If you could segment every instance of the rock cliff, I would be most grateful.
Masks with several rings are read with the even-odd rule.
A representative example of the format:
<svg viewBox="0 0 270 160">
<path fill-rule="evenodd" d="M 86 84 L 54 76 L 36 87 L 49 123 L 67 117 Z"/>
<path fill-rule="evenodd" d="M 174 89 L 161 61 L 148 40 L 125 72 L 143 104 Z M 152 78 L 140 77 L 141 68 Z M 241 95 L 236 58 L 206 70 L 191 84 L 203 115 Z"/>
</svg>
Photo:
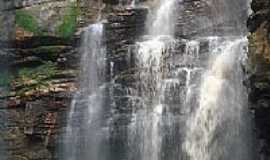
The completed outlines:
<svg viewBox="0 0 270 160">
<path fill-rule="evenodd" d="M 5 125 L 0 127 L 1 137 L 0 144 L 4 141 L 8 153 L 7 157 L 11 160 L 48 160 L 57 159 L 57 144 L 60 139 L 60 136 L 66 125 L 66 115 L 69 108 L 72 97 L 78 86 L 76 81 L 79 73 L 78 64 L 80 56 L 79 51 L 80 36 L 83 32 L 83 28 L 92 23 L 96 22 L 100 14 L 102 19 L 108 19 L 105 23 L 107 40 L 105 40 L 110 52 L 108 55 L 112 61 L 114 61 L 119 70 L 124 68 L 126 55 L 122 53 L 127 51 L 127 45 L 133 43 L 143 31 L 145 21 L 147 13 L 147 9 L 143 8 L 139 9 L 133 9 L 119 6 L 119 1 L 113 1 L 85 0 L 80 1 L 66 0 L 53 1 L 49 0 L 42 0 L 36 1 L 28 0 L 15 2 L 7 1 L 1 1 L 1 14 L 0 19 L 1 31 L 1 52 L 9 53 L 6 60 L 1 61 L 1 66 L 5 64 L 5 70 L 12 71 L 11 76 L 7 75 L 5 87 L 8 86 L 5 93 L 1 91 L 0 121 Z M 8 59 L 10 63 L 6 64 Z M 4 21 L 8 19 L 11 21 Z"/>
<path fill-rule="evenodd" d="M 251 33 L 249 36 L 249 50 L 250 72 L 250 100 L 253 112 L 254 110 L 256 132 L 258 139 L 258 144 L 259 160 L 265 160 L 270 158 L 270 125 L 269 120 L 270 116 L 270 1 L 266 0 L 253 0 L 251 6 L 253 13 L 250 17 L 248 21 L 248 27 Z"/>
<path fill-rule="evenodd" d="M 57 144 L 66 124 L 66 114 L 69 108 L 73 93 L 77 91 L 78 85 L 76 81 L 79 73 L 78 64 L 80 56 L 79 51 L 80 36 L 83 32 L 83 27 L 96 22 L 98 18 L 105 19 L 106 37 L 105 42 L 108 49 L 108 65 L 114 64 L 112 70 L 107 70 L 108 79 L 114 79 L 116 84 L 126 84 L 121 88 L 117 87 L 113 88 L 114 96 L 123 98 L 108 100 L 116 105 L 110 107 L 127 106 L 128 100 L 123 96 L 128 94 L 125 87 L 133 87 L 134 62 L 130 48 L 144 31 L 145 22 L 148 13 L 146 8 L 139 8 L 121 7 L 118 0 L 56 0 L 18 0 L 14 1 L 0 0 L 0 7 L 0 77 L 0 138 L 0 150 L 3 142 L 7 147 L 9 160 L 50 160 L 57 159 Z M 252 5 L 253 13 L 248 21 L 248 27 L 251 33 L 249 37 L 249 43 L 250 101 L 255 117 L 256 132 L 259 142 L 260 160 L 270 159 L 270 122 L 270 33 L 270 2 L 266 0 L 253 0 Z M 176 36 L 182 38 L 189 38 L 204 35 L 199 33 L 230 33 L 235 29 L 210 16 L 217 14 L 215 10 L 209 7 L 205 1 L 193 0 L 182 0 L 181 5 L 186 9 L 181 11 L 182 15 L 177 17 Z M 129 122 L 115 118 L 115 132 L 121 132 L 121 123 Z M 129 107 L 124 108 L 114 108 L 121 113 L 130 112 Z M 239 7 L 239 15 L 245 21 L 245 16 L 240 14 L 244 12 Z M 205 21 L 204 25 L 199 25 L 201 21 Z M 215 23 L 207 23 L 215 19 Z M 234 24 L 234 20 L 227 24 Z M 180 46 L 182 50 L 186 46 Z M 116 137 L 119 133 L 113 133 Z M 148 0 L 147 3 L 153 4 Z"/>
</svg>

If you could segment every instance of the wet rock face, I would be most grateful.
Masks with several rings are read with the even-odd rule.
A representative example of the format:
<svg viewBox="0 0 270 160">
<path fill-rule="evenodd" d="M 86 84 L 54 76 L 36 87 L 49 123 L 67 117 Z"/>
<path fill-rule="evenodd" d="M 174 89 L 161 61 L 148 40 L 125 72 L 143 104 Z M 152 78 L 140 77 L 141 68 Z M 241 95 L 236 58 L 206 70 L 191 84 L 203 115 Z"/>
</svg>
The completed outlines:
<svg viewBox="0 0 270 160">
<path fill-rule="evenodd" d="M 99 11 L 103 13 L 104 18 L 108 20 L 105 24 L 105 34 L 108 53 L 107 68 L 107 80 L 115 80 L 116 84 L 126 84 L 121 86 L 115 85 L 107 94 L 113 94 L 114 99 L 106 102 L 114 102 L 114 108 L 120 113 L 130 113 L 132 109 L 124 106 L 128 106 L 129 100 L 124 96 L 130 94 L 128 88 L 136 87 L 134 73 L 136 72 L 132 44 L 144 33 L 145 23 L 148 12 L 146 8 L 132 9 L 117 8 L 119 0 L 103 0 L 103 4 L 98 0 L 83 0 L 78 3 L 72 0 L 16 0 L 16 2 L 7 0 L 0 0 L 0 45 L 4 45 L 1 41 L 13 40 L 10 50 L 12 56 L 11 67 L 16 73 L 12 81 L 11 92 L 8 101 L 8 109 L 0 107 L 0 121 L 8 121 L 7 128 L 0 125 L 0 132 L 4 133 L 4 140 L 9 144 L 8 148 L 11 160 L 48 160 L 57 159 L 56 150 L 56 144 L 66 124 L 66 114 L 69 108 L 72 95 L 77 89 L 76 81 L 78 73 L 78 64 L 80 56 L 78 50 L 81 28 L 95 22 Z M 255 12 L 249 21 L 249 29 L 254 32 L 250 37 L 250 57 L 253 67 L 251 81 L 251 103 L 255 112 L 258 136 L 261 140 L 260 147 L 262 157 L 270 158 L 270 154 L 268 150 L 270 146 L 270 124 L 268 124 L 270 112 L 269 105 L 270 94 L 269 39 L 269 2 L 265 0 L 254 0 L 252 7 Z M 196 35 L 201 37 L 200 33 L 206 33 L 230 32 L 233 26 L 225 26 L 217 20 L 214 25 L 198 26 L 201 21 L 212 21 L 213 10 L 205 1 L 195 0 L 182 0 L 179 5 L 179 9 L 185 8 L 181 16 L 177 17 L 176 35 L 180 38 L 191 38 Z M 114 131 L 120 133 L 111 133 L 116 136 L 115 146 L 123 144 L 117 138 L 123 130 L 122 126 L 129 122 L 129 117 L 120 120 L 115 117 Z M 178 50 L 183 50 L 186 46 L 180 46 Z M 44 70 L 51 72 L 44 75 Z M 26 21 L 30 23 L 18 23 Z M 76 12 L 79 7 L 80 13 Z M 182 73 L 184 78 L 186 73 Z"/>
<path fill-rule="evenodd" d="M 250 83 L 251 87 L 250 100 L 253 111 L 254 109 L 255 117 L 256 133 L 258 138 L 258 142 L 259 160 L 264 160 L 270 158 L 270 137 L 269 139 L 270 131 L 269 117 L 270 113 L 270 51 L 270 2 L 263 0 L 253 0 L 251 6 L 254 12 L 250 17 L 248 21 L 248 27 L 252 34 L 249 37 L 249 56 L 251 71 Z"/>
<path fill-rule="evenodd" d="M 250 16 L 247 25 L 248 23 L 248 27 L 251 32 L 255 32 L 262 24 L 263 23 L 269 23 L 270 17 L 269 19 L 270 12 L 269 7 L 270 9 L 270 3 L 269 1 L 257 0 L 256 0 L 251 3 L 251 7 L 254 13 Z"/>
<path fill-rule="evenodd" d="M 8 92 L 8 88 L 7 85 L 9 82 L 10 77 L 9 70 L 9 56 L 10 54 L 8 41 L 14 37 L 15 36 L 14 31 L 15 26 L 14 23 L 14 12 L 9 10 L 8 9 L 13 6 L 12 1 L 2 0 L 0 2 L 0 58 L 0 110 L 0 159 L 6 160 L 7 156 L 6 150 L 8 149 L 7 144 L 4 138 L 8 124 L 7 119 L 8 119 L 6 107 L 6 100 L 5 96 Z"/>
<path fill-rule="evenodd" d="M 15 5 L 12 2 L 12 1 L 1 0 L 0 3 L 0 41 L 3 45 L 4 41 L 7 41 L 13 38 L 14 38 L 15 34 L 14 35 L 15 23 L 15 12 L 13 10 L 9 10 Z"/>
<path fill-rule="evenodd" d="M 76 63 L 72 62 L 80 56 L 76 52 L 76 38 L 67 39 L 56 32 L 49 31 L 53 27 L 51 22 L 55 22 L 59 26 L 74 19 L 64 15 L 71 10 L 67 4 L 72 3 L 67 1 L 18 1 L 0 0 L 0 54 L 1 58 L 0 63 L 0 138 L 0 159 L 21 160 L 51 160 L 53 157 L 53 151 L 55 147 L 54 138 L 58 128 L 65 124 L 61 122 L 65 114 L 70 101 L 72 92 L 76 89 L 75 83 L 76 75 Z M 52 19 L 59 10 L 55 9 L 60 7 L 63 13 L 60 17 Z M 49 13 L 40 15 L 49 19 L 43 20 L 39 17 L 39 9 L 43 9 L 43 13 Z M 43 34 L 40 25 L 49 26 L 45 29 L 46 34 Z M 74 42 L 74 47 L 71 43 Z"/>
<path fill-rule="evenodd" d="M 207 36 L 238 35 L 246 31 L 246 25 L 245 27 L 246 22 L 248 9 L 246 0 L 240 0 L 236 1 L 232 0 L 182 0 L 183 1 L 178 1 L 177 12 L 179 14 L 176 19 L 177 24 L 176 25 L 176 36 L 182 38 L 188 38 L 196 36 Z"/>
<path fill-rule="evenodd" d="M 55 138 L 58 133 L 58 129 L 65 125 L 64 118 L 69 105 L 72 94 L 76 89 L 77 63 L 78 56 L 76 49 L 77 38 L 74 34 L 77 28 L 78 6 L 74 1 L 67 0 L 57 1 L 43 0 L 35 1 L 30 0 L 26 1 L 15 1 L 12 5 L 4 1 L 5 7 L 4 13 L 15 13 L 9 17 L 14 18 L 13 24 L 13 28 L 9 27 L 14 35 L 5 42 L 8 43 L 6 50 L 10 53 L 10 62 L 8 70 L 12 71 L 13 75 L 9 82 L 10 92 L 2 96 L 6 98 L 5 112 L 7 125 L 3 132 L 3 137 L 8 150 L 8 158 L 14 160 L 20 160 L 24 159 L 29 160 L 50 160 L 54 157 L 55 143 Z M 4 24 L 7 28 L 10 26 Z"/>
<path fill-rule="evenodd" d="M 0 140 L 0 145 L 5 147 L 0 147 L 0 154 L 4 156 L 3 150 L 8 148 L 8 158 L 12 160 L 48 160 L 57 159 L 57 144 L 61 137 L 63 129 L 66 125 L 66 118 L 74 92 L 76 92 L 78 86 L 77 79 L 79 71 L 78 66 L 80 57 L 79 50 L 80 37 L 82 32 L 82 28 L 96 21 L 99 11 L 103 12 L 104 18 L 108 20 L 105 24 L 107 38 L 104 42 L 108 46 L 109 50 L 108 56 L 111 61 L 114 61 L 119 70 L 123 70 L 128 64 L 127 55 L 122 54 L 127 52 L 128 48 L 126 46 L 133 43 L 143 31 L 145 21 L 147 13 L 147 9 L 125 9 L 124 7 L 112 6 L 115 2 L 109 1 L 105 4 L 98 0 L 84 0 L 79 3 L 73 3 L 76 1 L 68 0 L 57 1 L 45 0 L 34 1 L 30 0 L 24 1 L 20 0 L 15 3 L 10 3 L 10 1 L 0 1 L 1 10 L 0 21 L 9 18 L 15 20 L 6 24 L 1 22 L 6 28 L 0 27 L 0 32 L 14 34 L 11 36 L 1 34 L 0 46 L 5 46 L 6 49 L 1 48 L 1 56 L 6 50 L 10 53 L 9 60 L 10 64 L 8 70 L 12 71 L 13 75 L 9 82 L 10 86 L 10 92 L 3 94 L 0 91 L 0 125 L 0 136 L 4 138 Z M 110 71 L 107 71 L 107 75 L 110 75 Z M 3 60 L 4 64 L 8 60 Z"/>
</svg>

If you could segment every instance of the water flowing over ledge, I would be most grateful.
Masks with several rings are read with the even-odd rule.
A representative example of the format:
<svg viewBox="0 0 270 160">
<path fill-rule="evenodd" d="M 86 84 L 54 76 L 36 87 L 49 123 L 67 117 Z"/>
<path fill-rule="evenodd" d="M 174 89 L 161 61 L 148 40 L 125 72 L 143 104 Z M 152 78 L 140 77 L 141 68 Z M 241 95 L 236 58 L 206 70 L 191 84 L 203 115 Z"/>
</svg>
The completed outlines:
<svg viewBox="0 0 270 160">
<path fill-rule="evenodd" d="M 253 0 L 250 9 L 248 6 L 251 0 L 80 0 L 18 0 L 14 1 L 2 0 L 0 4 L 0 153 L 0 159 L 47 160 L 200 160 L 262 160 L 269 159 L 270 137 L 270 111 L 269 34 L 270 0 Z M 248 36 L 248 44 L 246 44 L 244 36 Z"/>
<path fill-rule="evenodd" d="M 220 43 L 215 43 L 216 47 L 211 50 L 213 56 L 208 69 L 205 72 L 203 76 L 199 93 L 198 107 L 194 113 L 193 112 L 187 122 L 187 129 L 186 138 L 183 146 L 191 160 L 211 160 L 218 159 L 222 160 L 231 159 L 246 160 L 255 158 L 250 155 L 252 149 L 251 124 L 247 106 L 247 91 L 243 85 L 244 75 L 241 64 L 245 57 L 244 47 L 246 47 L 247 42 L 246 38 L 239 37 L 238 39 L 228 39 Z"/>
<path fill-rule="evenodd" d="M 103 44 L 106 40 L 103 24 L 95 24 L 86 29 L 81 46 L 82 59 L 81 64 L 80 91 L 74 97 L 69 115 L 63 154 L 65 159 L 74 160 L 79 159 L 86 160 L 90 158 L 94 160 L 180 160 L 253 160 L 251 122 L 247 106 L 247 91 L 243 84 L 244 76 L 242 65 L 246 55 L 245 49 L 247 40 L 243 36 L 245 32 L 241 28 L 240 22 L 234 23 L 236 19 L 231 19 L 232 23 L 224 20 L 230 19 L 230 14 L 216 17 L 213 23 L 234 25 L 240 33 L 227 35 L 226 32 L 219 33 L 223 36 L 212 36 L 214 32 L 206 32 L 204 36 L 198 36 L 191 39 L 180 38 L 176 36 L 177 28 L 176 23 L 178 15 L 177 8 L 186 1 L 168 0 L 161 0 L 155 10 L 149 15 L 146 27 L 147 32 L 132 45 L 127 45 L 128 51 L 125 60 L 129 62 L 126 66 L 131 77 L 130 84 L 120 80 L 122 76 L 114 76 L 119 70 L 117 63 L 111 59 L 110 54 Z M 221 8 L 228 5 L 221 3 Z M 103 74 L 110 72 L 109 77 Z"/>
<path fill-rule="evenodd" d="M 104 152 L 106 144 L 104 144 L 107 134 L 103 127 L 104 123 L 105 123 L 103 117 L 105 113 L 103 109 L 104 99 L 104 85 L 103 87 L 105 81 L 104 76 L 105 64 L 106 48 L 104 45 L 102 40 L 104 31 L 103 30 L 103 24 L 99 23 L 91 25 L 86 29 L 82 39 L 81 54 L 82 52 L 81 61 L 81 68 L 80 85 L 80 89 L 73 99 L 70 112 L 68 116 L 68 124 L 66 132 L 66 135 L 64 135 L 64 139 L 65 143 L 63 147 L 63 160 L 73 160 L 77 159 L 86 160 L 90 157 L 94 160 L 101 160 L 104 158 L 101 152 Z"/>
</svg>

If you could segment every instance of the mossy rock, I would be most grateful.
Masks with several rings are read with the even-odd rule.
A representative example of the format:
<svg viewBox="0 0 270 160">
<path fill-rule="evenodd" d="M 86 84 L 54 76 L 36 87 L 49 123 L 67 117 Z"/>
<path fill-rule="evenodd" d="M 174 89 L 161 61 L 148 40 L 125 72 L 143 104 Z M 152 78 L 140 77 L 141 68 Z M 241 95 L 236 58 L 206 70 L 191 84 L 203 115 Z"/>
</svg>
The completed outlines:
<svg viewBox="0 0 270 160">
<path fill-rule="evenodd" d="M 36 19 L 32 14 L 31 16 L 31 13 L 24 10 L 17 10 L 15 14 L 16 14 L 15 18 L 16 24 L 17 26 L 22 28 L 26 31 L 31 32 L 35 34 L 39 34 L 41 33 L 38 23 Z"/>
<path fill-rule="evenodd" d="M 51 2 L 44 4 L 32 6 L 26 9 L 20 9 L 16 10 L 16 16 L 15 20 L 16 22 L 17 30 L 22 29 L 22 32 L 17 32 L 18 36 L 25 36 L 22 34 L 27 34 L 26 32 L 33 33 L 33 36 L 46 36 L 59 37 L 67 39 L 71 38 L 75 32 L 77 28 L 77 19 L 80 14 L 80 10 L 76 2 L 66 1 L 62 1 L 58 3 Z M 32 36 L 31 34 L 28 34 L 28 38 Z"/>
<path fill-rule="evenodd" d="M 63 18 L 63 22 L 59 26 L 57 30 L 60 37 L 66 38 L 68 39 L 72 37 L 76 30 L 77 24 L 77 19 L 80 13 L 79 7 L 77 7 L 75 3 L 69 7 L 64 17 Z"/>
<path fill-rule="evenodd" d="M 16 92 L 16 96 L 26 96 L 24 95 L 28 92 L 33 92 L 39 90 L 43 90 L 49 87 L 50 85 L 50 79 L 57 74 L 58 71 L 56 66 L 54 63 L 48 62 L 36 68 L 23 68 L 19 70 L 17 77 L 14 81 L 13 84 L 15 88 Z"/>
<path fill-rule="evenodd" d="M 29 98 L 42 95 L 45 95 L 52 92 L 65 91 L 76 90 L 76 89 L 73 85 L 73 78 L 77 77 L 78 73 L 77 70 L 62 70 L 57 67 L 55 63 L 49 62 L 47 62 L 35 68 L 23 68 L 18 71 L 18 74 L 12 83 L 12 92 L 10 92 L 10 96 L 20 98 Z"/>
</svg>

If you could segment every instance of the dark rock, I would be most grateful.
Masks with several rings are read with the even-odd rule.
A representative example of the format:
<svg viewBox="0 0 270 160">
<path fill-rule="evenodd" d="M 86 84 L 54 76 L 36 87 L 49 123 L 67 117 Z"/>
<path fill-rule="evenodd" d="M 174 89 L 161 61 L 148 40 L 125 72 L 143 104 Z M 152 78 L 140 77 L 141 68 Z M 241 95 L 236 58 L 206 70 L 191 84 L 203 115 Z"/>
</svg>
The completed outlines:
<svg viewBox="0 0 270 160">
<path fill-rule="evenodd" d="M 249 79 L 250 91 L 249 99 L 251 104 L 251 108 L 254 112 L 255 122 L 255 129 L 258 141 L 258 149 L 259 153 L 258 160 L 263 160 L 270 159 L 270 125 L 269 121 L 270 113 L 270 52 L 269 30 L 270 26 L 270 1 L 260 0 L 253 0 L 251 6 L 251 7 L 254 12 L 249 18 L 247 23 L 249 30 L 252 33 L 249 37 L 249 51 L 250 71 L 251 75 Z"/>
</svg>

